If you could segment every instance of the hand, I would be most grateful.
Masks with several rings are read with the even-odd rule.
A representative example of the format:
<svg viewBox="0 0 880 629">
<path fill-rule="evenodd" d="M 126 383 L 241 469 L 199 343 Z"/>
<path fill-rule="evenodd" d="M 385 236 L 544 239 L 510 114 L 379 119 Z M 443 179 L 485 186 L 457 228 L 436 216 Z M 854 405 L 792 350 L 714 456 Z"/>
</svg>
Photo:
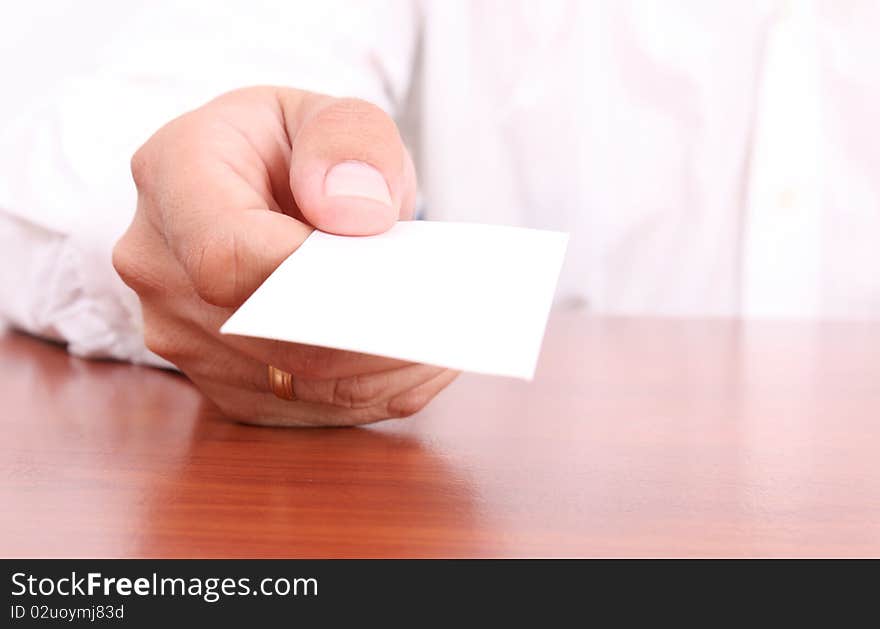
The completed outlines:
<svg viewBox="0 0 880 629">
<path fill-rule="evenodd" d="M 275 425 L 350 425 L 415 414 L 457 375 L 441 368 L 325 348 L 218 334 L 219 326 L 315 228 L 342 235 L 369 235 L 387 230 L 399 219 L 411 219 L 417 190 L 413 164 L 392 120 L 376 107 L 360 100 L 332 98 L 292 89 L 262 87 L 233 91 L 167 124 L 135 153 L 131 165 L 139 196 L 133 223 L 114 248 L 113 265 L 126 283 L 137 292 L 142 305 L 146 347 L 177 365 L 226 415 L 246 422 Z M 281 400 L 270 392 L 267 364 L 293 374 L 295 401 Z"/>
</svg>

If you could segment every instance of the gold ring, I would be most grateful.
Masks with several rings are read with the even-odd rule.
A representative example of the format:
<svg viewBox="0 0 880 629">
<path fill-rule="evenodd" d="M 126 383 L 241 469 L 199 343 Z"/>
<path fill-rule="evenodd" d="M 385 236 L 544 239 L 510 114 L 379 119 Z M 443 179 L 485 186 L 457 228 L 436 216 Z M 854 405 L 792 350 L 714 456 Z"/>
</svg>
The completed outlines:
<svg viewBox="0 0 880 629">
<path fill-rule="evenodd" d="M 268 375 L 270 387 L 274 395 L 281 399 L 292 401 L 296 400 L 293 387 L 293 378 L 292 374 L 276 368 L 268 364 Z"/>
</svg>

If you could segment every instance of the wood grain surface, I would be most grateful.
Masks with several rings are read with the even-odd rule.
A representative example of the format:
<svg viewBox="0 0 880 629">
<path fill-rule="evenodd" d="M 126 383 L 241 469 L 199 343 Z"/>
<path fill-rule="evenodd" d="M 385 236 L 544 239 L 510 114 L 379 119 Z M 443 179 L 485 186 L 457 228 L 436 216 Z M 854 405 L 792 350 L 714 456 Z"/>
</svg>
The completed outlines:
<svg viewBox="0 0 880 629">
<path fill-rule="evenodd" d="M 580 313 L 556 312 L 552 318 L 534 383 L 465 374 L 418 416 L 357 429 L 269 429 L 240 425 L 221 418 L 184 377 L 157 370 L 69 357 L 62 348 L 11 332 L 0 338 L 0 556 L 149 557 L 782 556 L 880 556 L 880 324 L 590 318 Z"/>
</svg>

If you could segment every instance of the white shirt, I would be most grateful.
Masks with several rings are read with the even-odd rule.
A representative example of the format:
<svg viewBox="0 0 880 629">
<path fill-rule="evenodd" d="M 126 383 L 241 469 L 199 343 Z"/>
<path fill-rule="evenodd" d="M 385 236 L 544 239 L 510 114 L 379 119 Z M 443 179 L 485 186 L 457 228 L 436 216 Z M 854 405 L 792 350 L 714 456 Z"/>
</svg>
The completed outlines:
<svg viewBox="0 0 880 629">
<path fill-rule="evenodd" d="M 161 363 L 142 346 L 138 301 L 112 271 L 109 251 L 132 217 L 135 196 L 127 159 L 150 134 L 169 119 L 229 89 L 263 82 L 370 99 L 398 118 L 415 153 L 426 218 L 524 225 L 566 230 L 572 237 L 557 296 L 597 313 L 676 316 L 779 316 L 878 319 L 880 310 L 880 107 L 880 5 L 829 0 L 629 2 L 490 0 L 283 2 L 157 2 L 127 3 L 42 0 L 9 17 L 3 39 L 15 48 L 0 63 L 21 96 L 0 106 L 0 312 L 8 321 L 31 332 L 65 340 L 73 353 Z"/>
</svg>

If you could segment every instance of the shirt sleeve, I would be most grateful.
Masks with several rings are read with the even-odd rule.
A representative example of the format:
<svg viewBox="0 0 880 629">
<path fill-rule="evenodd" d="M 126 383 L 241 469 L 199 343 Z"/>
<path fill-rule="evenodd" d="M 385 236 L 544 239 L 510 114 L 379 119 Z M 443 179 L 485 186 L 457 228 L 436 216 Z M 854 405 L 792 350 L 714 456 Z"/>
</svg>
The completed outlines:
<svg viewBox="0 0 880 629">
<path fill-rule="evenodd" d="M 40 105 L 0 124 L 0 319 L 27 332 L 66 343 L 72 354 L 112 358 L 167 367 L 171 365 L 144 348 L 140 307 L 136 295 L 122 283 L 111 266 L 111 249 L 131 221 L 137 197 L 128 168 L 130 156 L 160 125 L 226 91 L 247 85 L 274 84 L 369 100 L 394 115 L 407 93 L 419 26 L 419 7 L 407 0 L 304 2 L 152 2 L 132 14 L 103 42 L 96 42 L 98 63 L 91 70 L 46 88 Z"/>
</svg>

